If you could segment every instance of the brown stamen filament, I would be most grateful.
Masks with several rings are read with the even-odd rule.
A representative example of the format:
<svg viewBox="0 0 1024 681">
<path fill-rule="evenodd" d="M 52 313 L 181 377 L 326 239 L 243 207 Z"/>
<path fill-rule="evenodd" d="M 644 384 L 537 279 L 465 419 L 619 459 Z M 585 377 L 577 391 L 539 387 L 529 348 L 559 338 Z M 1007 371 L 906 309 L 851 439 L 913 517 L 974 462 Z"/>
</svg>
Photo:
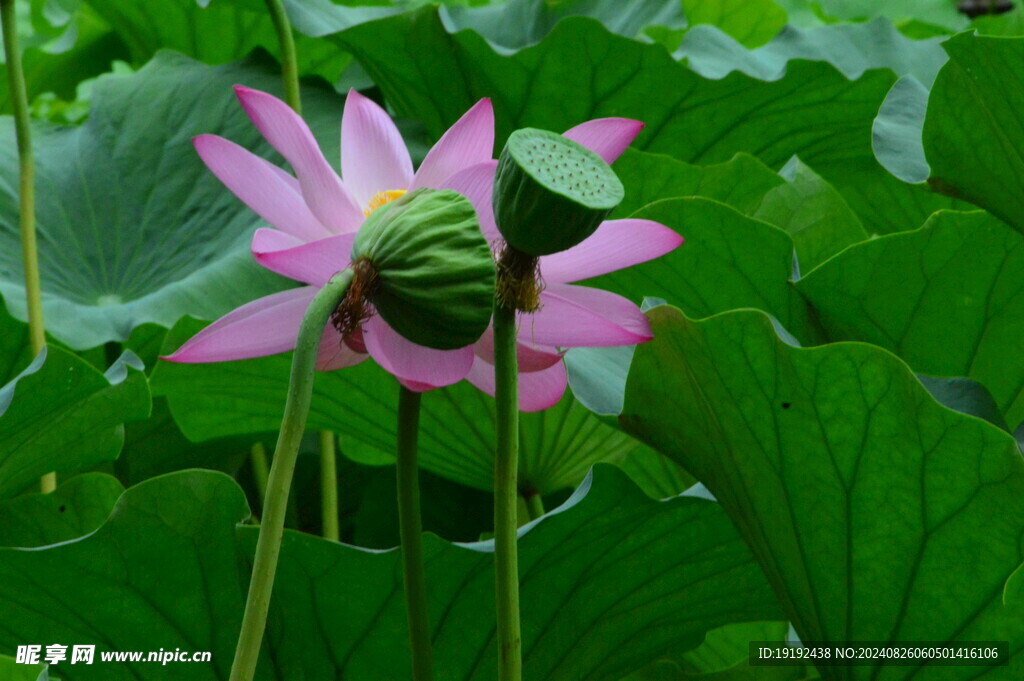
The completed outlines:
<svg viewBox="0 0 1024 681">
<path fill-rule="evenodd" d="M 343 340 L 358 329 L 360 325 L 372 316 L 373 308 L 369 301 L 379 285 L 379 273 L 367 257 L 362 257 L 352 263 L 350 267 L 355 274 L 345 296 L 331 316 L 331 323 L 338 330 Z"/>
<path fill-rule="evenodd" d="M 519 251 L 509 244 L 504 244 L 497 261 L 497 300 L 501 306 L 528 313 L 536 312 L 540 307 L 540 293 L 543 288 L 540 272 L 538 258 Z"/>
</svg>

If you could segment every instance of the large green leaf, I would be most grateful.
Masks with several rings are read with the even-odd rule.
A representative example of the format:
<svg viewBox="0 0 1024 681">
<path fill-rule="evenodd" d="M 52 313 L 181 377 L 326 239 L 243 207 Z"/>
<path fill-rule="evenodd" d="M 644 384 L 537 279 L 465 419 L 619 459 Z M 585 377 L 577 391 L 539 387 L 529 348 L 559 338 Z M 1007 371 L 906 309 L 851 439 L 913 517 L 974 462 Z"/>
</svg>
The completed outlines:
<svg viewBox="0 0 1024 681">
<path fill-rule="evenodd" d="M 25 547 L 45 546 L 78 538 L 99 528 L 106 520 L 124 489 L 117 479 L 102 473 L 86 473 L 61 483 L 54 492 L 27 494 L 11 499 L 0 501 L 0 546 Z"/>
<path fill-rule="evenodd" d="M 418 476 L 419 480 L 423 530 L 450 541 L 471 542 L 493 534 L 493 494 L 457 484 L 421 469 Z M 362 547 L 386 549 L 400 544 L 400 526 L 396 482 L 396 466 L 370 468 L 342 458 L 338 482 L 343 485 L 361 474 L 366 476 L 364 487 L 359 491 L 349 490 L 350 497 L 355 497 L 349 520 L 352 528 L 352 543 Z M 527 521 L 524 502 L 524 513 L 521 524 Z M 341 504 L 349 500 L 344 496 L 340 496 Z"/>
<path fill-rule="evenodd" d="M 650 295 L 679 305 L 692 317 L 703 317 L 742 307 L 760 308 L 777 318 L 785 328 L 806 343 L 818 338 L 818 332 L 810 315 L 808 305 L 794 287 L 791 278 L 793 266 L 793 241 L 779 228 L 745 216 L 729 206 L 702 197 L 689 197 L 656 202 L 635 213 L 634 217 L 654 220 L 673 228 L 687 241 L 672 253 L 650 262 L 606 275 L 593 280 L 599 285 L 636 301 Z"/>
<path fill-rule="evenodd" d="M 279 44 L 271 18 L 264 3 L 244 2 L 240 0 L 219 0 L 202 7 L 194 0 L 85 0 L 88 5 L 108 23 L 128 47 L 132 61 L 140 65 L 146 63 L 161 49 L 175 50 L 208 64 L 219 64 L 241 59 L 259 46 L 279 56 Z M 295 37 L 300 74 L 318 74 L 334 82 L 352 57 L 330 45 L 299 35 Z M 376 12 L 366 18 L 381 16 Z"/>
<path fill-rule="evenodd" d="M 1024 670 L 1024 609 L 1007 609 L 1002 604 L 1003 583 L 1024 558 L 1024 463 L 1013 437 L 983 421 L 938 405 L 897 358 L 873 345 L 848 343 L 801 350 L 778 340 L 768 317 L 757 311 L 736 311 L 698 322 L 690 321 L 674 308 L 663 306 L 649 311 L 656 338 L 636 351 L 627 389 L 622 425 L 694 472 L 718 499 L 755 553 L 802 640 L 859 641 L 1010 641 L 1010 667 L 943 667 L 939 676 L 928 667 L 882 665 L 820 668 L 826 679 L 1017 679 Z"/>
<path fill-rule="evenodd" d="M 2 655 L 0 655 L 0 677 L 6 681 L 49 681 L 48 668 L 45 664 L 26 665 L 17 662 L 15 658 Z"/>
<path fill-rule="evenodd" d="M 688 32 L 675 56 L 685 58 L 695 71 L 709 78 L 720 78 L 735 70 L 763 80 L 774 80 L 783 76 L 790 61 L 798 59 L 828 62 L 850 78 L 859 78 L 866 70 L 884 68 L 892 70 L 897 76 L 912 76 L 929 87 L 947 58 L 937 39 L 913 40 L 902 34 L 887 19 L 879 18 L 868 23 L 832 25 L 809 29 L 789 27 L 768 44 L 755 50 L 749 50 L 720 31 L 710 27 L 701 27 Z"/>
<path fill-rule="evenodd" d="M 184 434 L 194 441 L 278 430 L 288 387 L 290 353 L 261 359 L 201 365 L 161 363 L 151 377 L 156 394 L 166 396 L 175 419 Z M 535 490 L 545 494 L 578 484 L 590 466 L 599 461 L 618 462 L 643 445 L 597 419 L 568 395 L 549 411 L 522 415 L 520 483 L 523 490 Z M 397 414 L 397 382 L 370 360 L 359 366 L 317 375 L 309 421 L 309 429 L 330 429 L 339 433 L 342 449 L 347 456 L 363 463 L 384 464 L 393 463 Z M 483 490 L 493 489 L 494 400 L 465 382 L 424 394 L 419 458 L 420 466 L 457 482 Z M 168 349 L 175 347 L 197 330 L 199 325 L 185 321 L 169 334 Z"/>
<path fill-rule="evenodd" d="M 691 17 L 689 10 L 683 13 L 684 8 L 678 0 L 649 0 L 633 3 L 623 3 L 619 0 L 559 0 L 555 2 L 539 2 L 528 0 L 509 0 L 483 7 L 442 7 L 439 14 L 449 30 L 471 29 L 481 34 L 496 48 L 508 50 L 523 48 L 541 41 L 559 21 L 571 16 L 584 16 L 598 20 L 611 32 L 630 38 L 638 36 L 646 27 L 655 26 L 667 30 L 678 30 L 683 28 Z"/>
<path fill-rule="evenodd" d="M 809 667 L 797 665 L 782 667 L 751 667 L 748 663 L 750 641 L 772 641 L 781 643 L 786 641 L 789 626 L 784 622 L 761 622 L 728 625 L 709 633 L 705 641 L 699 648 L 662 659 L 622 681 L 801 681 L 808 677 Z"/>
<path fill-rule="evenodd" d="M 626 217 L 649 204 L 662 199 L 689 196 L 708 197 L 729 205 L 746 215 L 753 215 L 768 191 L 785 183 L 782 178 L 754 157 L 741 153 L 726 162 L 705 166 L 694 165 L 677 160 L 667 155 L 644 152 L 629 149 L 614 163 L 614 169 L 625 187 L 625 196 L 615 213 L 615 217 Z"/>
<path fill-rule="evenodd" d="M 924 150 L 931 172 L 927 182 L 938 190 L 967 199 L 991 212 L 1019 230 L 1024 230 L 1024 76 L 1017 66 L 1024 58 L 1024 38 L 999 38 L 975 36 L 965 32 L 942 43 L 950 58 L 941 71 L 930 94 L 923 131 Z"/>
<path fill-rule="evenodd" d="M 680 466 L 659 452 L 644 446 L 636 450 L 617 465 L 651 498 L 663 499 L 680 494 L 694 485 L 695 479 Z"/>
<path fill-rule="evenodd" d="M 929 90 L 912 77 L 897 80 L 886 97 L 873 124 L 872 133 L 872 145 L 877 159 L 893 175 L 908 183 L 922 183 L 927 180 L 930 170 L 925 155 L 922 138 L 922 129 L 929 99 Z"/>
<path fill-rule="evenodd" d="M 126 58 L 128 54 L 126 47 L 104 22 L 91 12 L 82 11 L 76 13 L 66 34 L 42 45 L 30 38 L 24 46 L 23 65 L 28 96 L 30 101 L 42 94 L 51 92 L 64 99 L 73 99 L 77 84 L 105 72 L 113 60 Z M 8 81 L 5 70 L 0 76 L 0 113 L 12 113 Z"/>
<path fill-rule="evenodd" d="M 683 0 L 682 4 L 688 21 L 691 25 L 711 25 L 741 44 L 748 47 L 755 47 L 767 42 L 775 36 L 786 24 L 786 12 L 773 0 Z"/>
<path fill-rule="evenodd" d="M 123 450 L 115 465 L 115 469 L 119 479 L 129 486 L 158 475 L 188 468 L 203 468 L 222 471 L 234 475 L 249 454 L 253 443 L 253 437 L 220 438 L 198 444 L 191 442 L 180 432 L 164 400 L 158 398 L 154 400 L 152 415 L 144 421 L 128 424 L 125 429 L 125 442 Z"/>
<path fill-rule="evenodd" d="M 766 192 L 753 217 L 780 227 L 792 236 L 801 272 L 809 271 L 848 246 L 869 238 L 860 221 L 839 193 L 810 168 L 794 158 L 779 173 L 787 182 Z"/>
<path fill-rule="evenodd" d="M 800 281 L 796 286 L 813 305 L 830 340 L 861 340 L 885 347 L 900 356 L 917 372 L 939 376 L 967 376 L 988 387 L 1012 429 L 1024 419 L 1024 355 L 1021 351 L 1021 339 L 1024 335 L 1024 237 L 983 211 L 969 213 L 939 212 L 918 231 L 883 237 L 851 248 Z"/>
<path fill-rule="evenodd" d="M 471 29 L 482 35 L 498 50 L 518 49 L 539 42 L 562 19 L 573 16 L 584 16 L 599 20 L 610 31 L 629 37 L 636 37 L 648 26 L 676 32 L 687 24 L 679 0 L 651 0 L 625 5 L 617 0 L 557 0 L 553 2 L 537 2 L 533 0 L 500 0 L 494 3 L 483 0 L 443 0 L 431 3 L 426 0 L 385 1 L 376 6 L 353 6 L 328 0 L 283 0 L 291 21 L 298 32 L 311 37 L 327 37 L 371 20 L 389 17 L 424 5 L 438 5 L 438 15 L 449 30 Z M 259 9 L 260 0 L 233 0 Z"/>
<path fill-rule="evenodd" d="M 511 53 L 495 51 L 485 38 L 470 29 L 450 34 L 435 11 L 424 9 L 355 26 L 335 36 L 357 57 L 399 115 L 421 120 L 434 137 L 439 135 L 480 97 L 491 96 L 496 111 L 499 143 L 516 127 L 531 126 L 561 131 L 593 117 L 626 115 L 648 123 L 635 144 L 643 150 L 668 153 L 684 161 L 705 164 L 725 161 L 742 150 L 756 155 L 771 167 L 779 167 L 795 154 L 840 189 L 871 231 L 891 232 L 920 224 L 934 209 L 950 206 L 949 200 L 895 180 L 879 166 L 871 151 L 870 124 L 895 77 L 890 71 L 873 70 L 852 81 L 826 62 L 790 61 L 785 77 L 769 83 L 736 72 L 721 80 L 709 80 L 673 60 L 660 45 L 645 44 L 612 34 L 596 21 L 576 16 L 564 20 L 539 44 Z M 886 196 L 884 210 L 876 197 Z"/>
<path fill-rule="evenodd" d="M 230 86 L 239 83 L 275 92 L 281 88 L 277 67 L 250 61 L 211 68 L 172 53 L 162 53 L 143 69 L 131 76 L 106 76 L 97 82 L 90 119 L 81 127 L 36 126 L 37 212 L 44 311 L 48 332 L 77 350 L 128 338 L 133 328 L 149 321 L 169 326 L 186 313 L 213 319 L 244 302 L 282 288 L 283 280 L 254 264 L 245 244 L 261 221 L 229 192 L 202 164 L 189 140 L 200 133 L 218 133 L 264 156 L 269 150 L 236 101 Z M 12 118 L 1 118 L 0 133 L 0 291 L 14 317 L 26 319 L 18 222 L 15 144 Z M 340 99 L 317 88 L 304 90 L 305 115 L 330 158 L 337 158 Z"/>
<path fill-rule="evenodd" d="M 816 4 L 820 12 L 831 20 L 862 21 L 879 17 L 885 17 L 895 22 L 910 19 L 953 31 L 964 30 L 969 24 L 966 16 L 958 12 L 956 3 L 943 0 L 818 0 Z M 806 2 L 806 0 L 786 0 L 790 2 Z"/>
<path fill-rule="evenodd" d="M 150 409 L 149 387 L 137 359 L 128 352 L 104 374 L 76 356 L 58 348 L 48 347 L 18 376 L 0 389 L 0 499 L 23 491 L 48 472 L 55 471 L 60 475 L 72 475 L 116 458 L 124 441 L 123 423 L 148 417 Z"/>
<path fill-rule="evenodd" d="M 15 319 L 9 315 L 0 297 L 0 382 L 7 383 L 20 373 L 32 360 L 28 326 L 23 322 Z"/>
<path fill-rule="evenodd" d="M 781 614 L 759 569 L 717 502 L 683 496 L 662 503 L 647 499 L 615 469 L 599 468 L 570 501 L 526 530 L 520 541 L 525 675 L 535 681 L 585 678 L 591 681 L 616 681 L 665 651 L 698 647 L 708 630 L 733 622 L 775 619 Z M 256 539 L 256 529 L 234 527 L 248 513 L 241 492 L 229 478 L 218 473 L 189 471 L 156 478 L 126 491 L 109 522 L 87 538 L 39 551 L 0 551 L 1 647 L 8 648 L 22 642 L 17 632 L 34 631 L 49 638 L 97 645 L 97 650 L 146 650 L 154 648 L 212 651 L 212 664 L 169 664 L 79 665 L 62 668 L 62 676 L 70 681 L 135 679 L 226 680 L 240 620 L 248 563 Z M 407 639 L 399 552 L 371 552 L 299 533 L 286 533 L 258 679 L 383 681 L 408 679 Z M 497 656 L 493 636 L 493 573 L 490 544 L 454 545 L 427 534 L 425 552 L 437 674 L 440 681 L 493 679 Z"/>
<path fill-rule="evenodd" d="M 978 16 L 972 21 L 972 25 L 983 35 L 990 35 L 1010 37 L 1024 36 L 1024 10 L 1018 5 L 1014 10 L 1001 14 L 991 14 Z"/>
</svg>

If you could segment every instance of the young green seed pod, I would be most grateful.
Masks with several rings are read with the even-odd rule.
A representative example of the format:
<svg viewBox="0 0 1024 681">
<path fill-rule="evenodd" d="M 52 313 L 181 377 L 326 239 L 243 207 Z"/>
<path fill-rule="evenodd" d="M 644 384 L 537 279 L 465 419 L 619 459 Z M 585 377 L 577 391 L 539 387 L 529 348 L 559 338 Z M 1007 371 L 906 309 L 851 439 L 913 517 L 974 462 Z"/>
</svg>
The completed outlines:
<svg viewBox="0 0 1024 681">
<path fill-rule="evenodd" d="M 412 342 L 435 349 L 448 350 L 467 346 L 478 340 L 490 322 L 494 293 L 495 268 L 490 247 L 480 229 L 476 212 L 468 199 L 451 190 L 418 189 L 373 211 L 360 228 L 350 255 L 358 279 L 363 276 L 362 294 L 393 329 Z"/>
<path fill-rule="evenodd" d="M 623 198 L 625 190 L 614 172 L 597 154 L 570 139 L 548 131 L 526 128 L 513 132 L 499 158 L 492 201 L 498 229 L 508 244 L 527 255 L 542 256 L 571 248 L 591 235 Z"/>
</svg>

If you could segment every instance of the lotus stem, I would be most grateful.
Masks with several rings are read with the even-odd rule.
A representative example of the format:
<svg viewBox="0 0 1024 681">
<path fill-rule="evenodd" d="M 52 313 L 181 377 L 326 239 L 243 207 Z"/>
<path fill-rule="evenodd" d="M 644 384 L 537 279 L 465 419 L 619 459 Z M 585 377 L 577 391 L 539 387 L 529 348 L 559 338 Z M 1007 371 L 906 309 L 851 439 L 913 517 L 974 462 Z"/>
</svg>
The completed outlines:
<svg viewBox="0 0 1024 681">
<path fill-rule="evenodd" d="M 15 11 L 15 0 L 0 0 L 0 22 L 2 29 L 10 96 L 12 103 L 19 160 L 20 231 L 30 340 L 33 356 L 39 355 L 45 344 L 45 333 L 41 301 L 41 291 L 35 223 L 35 206 L 34 183 L 35 167 L 31 141 L 30 121 L 26 83 L 23 70 L 19 38 L 17 34 Z M 42 493 L 49 493 L 56 489 L 56 473 L 52 472 L 44 475 L 39 482 Z"/>
<path fill-rule="evenodd" d="M 268 468 L 269 468 L 266 450 L 262 442 L 257 442 L 252 445 L 250 455 L 250 461 L 252 468 L 254 480 L 256 485 L 257 495 L 260 500 L 264 499 L 266 494 L 268 479 Z"/>
<path fill-rule="evenodd" d="M 353 272 L 346 270 L 337 274 L 319 291 L 310 304 L 301 323 L 292 362 L 289 388 L 281 428 L 269 474 L 253 568 L 242 625 L 229 681 L 252 681 L 257 664 L 269 607 L 283 534 L 290 487 L 311 401 L 316 362 L 320 340 L 331 315 L 343 298 L 353 278 Z"/>
<path fill-rule="evenodd" d="M 265 0 L 275 28 L 281 54 L 281 59 L 284 87 L 284 100 L 296 113 L 301 114 L 301 105 L 297 56 L 293 33 L 282 0 Z"/>
<path fill-rule="evenodd" d="M 530 520 L 534 520 L 542 516 L 545 512 L 542 496 L 538 492 L 532 491 L 523 496 Z"/>
<path fill-rule="evenodd" d="M 397 488 L 400 534 L 403 562 L 403 572 L 412 663 L 412 681 L 432 681 L 434 677 L 432 647 L 423 554 L 421 513 L 420 506 L 417 458 L 418 436 L 421 395 L 400 385 L 399 396 L 397 440 Z"/>
<path fill-rule="evenodd" d="M 339 525 L 339 510 L 337 486 L 336 438 L 331 431 L 320 431 L 321 492 L 322 533 L 324 538 L 334 541 L 339 541 L 340 534 Z"/>
<path fill-rule="evenodd" d="M 493 318 L 496 383 L 496 441 L 494 505 L 497 633 L 499 649 L 499 681 L 521 681 L 522 672 L 517 541 L 518 492 L 517 487 L 519 439 L 516 339 L 516 310 L 498 301 L 495 306 Z"/>
</svg>

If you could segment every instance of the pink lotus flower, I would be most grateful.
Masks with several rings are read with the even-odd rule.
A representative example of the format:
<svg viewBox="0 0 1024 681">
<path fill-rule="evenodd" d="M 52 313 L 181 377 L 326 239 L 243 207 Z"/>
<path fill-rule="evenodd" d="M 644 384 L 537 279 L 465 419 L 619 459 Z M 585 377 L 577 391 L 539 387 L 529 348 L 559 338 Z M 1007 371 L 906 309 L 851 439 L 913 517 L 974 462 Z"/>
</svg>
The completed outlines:
<svg viewBox="0 0 1024 681">
<path fill-rule="evenodd" d="M 414 174 L 409 154 L 394 124 L 379 106 L 352 90 L 347 97 L 342 123 L 342 178 L 329 167 L 305 123 L 286 104 L 267 94 L 238 86 L 238 96 L 254 124 L 295 169 L 296 178 L 227 140 L 209 134 L 196 138 L 195 145 L 206 164 L 246 204 L 277 229 L 258 229 L 251 245 L 255 257 L 264 267 L 309 285 L 268 296 L 238 308 L 203 330 L 167 359 L 180 362 L 228 361 L 275 354 L 293 349 L 300 320 L 312 296 L 331 276 L 348 265 L 350 248 L 361 222 L 373 209 L 416 187 L 454 189 L 474 202 L 484 234 L 493 242 L 500 240 L 490 203 L 496 162 L 493 158 L 493 112 L 489 100 L 481 100 L 444 134 Z M 605 221 L 591 237 L 572 249 L 539 259 L 544 286 L 539 312 L 519 317 L 520 408 L 526 412 L 546 409 L 559 401 L 568 383 L 562 357 L 565 348 L 631 345 L 652 339 L 647 319 L 633 302 L 610 292 L 570 284 L 658 257 L 681 245 L 683 239 L 670 228 L 649 220 L 627 219 Z M 475 346 L 444 352 L 415 345 L 395 332 L 378 316 L 371 316 L 357 333 L 343 340 L 329 325 L 321 342 L 318 369 L 327 370 L 354 365 L 369 355 L 407 386 L 421 392 L 465 379 L 491 395 L 494 391 L 493 337 L 489 329 Z M 644 126 L 636 120 L 610 118 L 588 121 L 564 133 L 611 163 L 625 150 Z"/>
<path fill-rule="evenodd" d="M 441 188 L 457 172 L 493 157 L 493 110 L 488 98 L 477 103 L 434 145 L 415 174 L 407 150 L 394 123 L 378 105 L 353 90 L 348 93 L 342 120 L 341 178 L 327 163 L 306 123 L 282 101 L 266 93 L 236 85 L 236 93 L 247 114 L 266 139 L 292 166 L 295 176 L 217 135 L 200 135 L 193 142 L 203 161 L 232 192 L 276 229 L 261 228 L 253 235 L 252 251 L 258 263 L 271 270 L 308 285 L 257 299 L 231 312 L 204 329 L 165 360 L 187 363 L 239 360 L 275 354 L 294 349 L 299 324 L 312 297 L 335 273 L 348 267 L 355 234 L 370 211 L 418 187 Z M 415 344 L 393 331 L 379 315 L 374 315 L 352 336 L 343 340 L 333 325 L 326 328 L 321 342 L 317 369 L 328 370 L 355 365 L 370 355 L 390 373 L 411 384 L 442 386 L 462 380 L 473 364 L 473 347 L 442 352 Z"/>
<path fill-rule="evenodd" d="M 540 274 L 544 287 L 540 294 L 541 309 L 531 314 L 520 314 L 518 321 L 519 406 L 522 411 L 540 411 L 551 407 L 561 399 L 567 385 L 566 368 L 561 360 L 565 349 L 575 347 L 601 347 L 639 344 L 653 339 L 647 318 L 633 302 L 611 292 L 572 284 L 576 282 L 642 263 L 668 253 L 683 243 L 682 237 L 661 223 L 642 219 L 618 219 L 603 222 L 595 233 L 573 248 L 540 258 Z M 643 123 L 631 119 L 605 118 L 588 121 L 566 131 L 564 135 L 595 152 L 607 163 L 612 164 L 643 129 Z M 448 187 L 462 193 L 474 203 L 484 235 L 494 244 L 502 239 L 495 223 L 491 200 L 497 161 L 487 160 L 460 173 L 449 182 Z M 493 335 L 490 328 L 474 346 L 475 357 L 467 378 L 473 385 L 493 396 L 495 388 L 493 357 Z"/>
</svg>

